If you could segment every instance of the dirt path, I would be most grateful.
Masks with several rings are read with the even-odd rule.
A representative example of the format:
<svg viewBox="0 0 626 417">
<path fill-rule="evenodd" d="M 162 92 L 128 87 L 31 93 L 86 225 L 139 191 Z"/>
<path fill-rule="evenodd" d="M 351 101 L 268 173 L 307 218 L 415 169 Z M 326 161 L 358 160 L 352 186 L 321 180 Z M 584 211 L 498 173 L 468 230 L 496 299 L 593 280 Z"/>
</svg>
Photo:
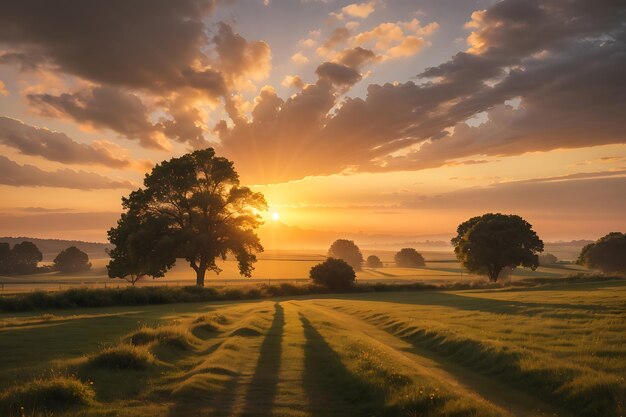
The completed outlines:
<svg viewBox="0 0 626 417">
<path fill-rule="evenodd" d="M 502 410 L 503 415 L 526 417 L 569 416 L 569 414 L 525 393 L 507 386 L 500 381 L 479 374 L 441 358 L 437 357 L 430 352 L 422 349 L 418 349 L 411 344 L 352 315 L 343 313 L 314 302 L 298 302 L 297 304 L 302 310 L 325 315 L 328 319 L 340 324 L 351 331 L 355 331 L 386 352 L 404 366 L 421 374 L 429 376 L 453 387 L 455 391 L 463 393 L 480 401 L 491 403 Z"/>
</svg>

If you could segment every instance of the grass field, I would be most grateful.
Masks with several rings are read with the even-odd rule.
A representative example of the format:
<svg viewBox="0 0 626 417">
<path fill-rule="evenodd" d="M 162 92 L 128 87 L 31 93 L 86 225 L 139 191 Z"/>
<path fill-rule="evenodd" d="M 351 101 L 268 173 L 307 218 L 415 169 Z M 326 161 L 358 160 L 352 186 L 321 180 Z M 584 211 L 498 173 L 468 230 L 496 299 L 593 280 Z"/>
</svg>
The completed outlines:
<svg viewBox="0 0 626 417">
<path fill-rule="evenodd" d="M 518 289 L 399 293 L 348 294 L 232 303 L 213 303 L 78 310 L 0 316 L 0 415 L 21 415 L 10 406 L 24 405 L 26 416 L 34 409 L 50 408 L 56 416 L 395 416 L 623 416 L 626 385 L 626 284 L 624 280 Z M 50 392 L 63 393 L 63 402 L 50 402 Z"/>
<path fill-rule="evenodd" d="M 274 280 L 303 281 L 308 279 L 310 268 L 326 258 L 322 252 L 310 251 L 269 251 L 260 255 L 251 278 L 240 277 L 236 262 L 229 260 L 218 264 L 222 271 L 219 275 L 213 272 L 207 272 L 207 285 L 231 285 L 270 281 Z M 392 283 L 423 281 L 437 283 L 448 281 L 471 281 L 483 278 L 467 273 L 454 258 L 454 254 L 449 251 L 440 251 L 424 252 L 427 263 L 424 268 L 400 268 L 395 266 L 393 260 L 395 252 L 389 251 L 364 251 L 364 256 L 375 254 L 380 257 L 384 264 L 382 268 L 365 268 L 357 273 L 357 281 L 376 281 Z M 4 293 L 26 292 L 34 289 L 53 290 L 66 289 L 79 286 L 97 287 L 126 285 L 125 281 L 116 279 L 112 280 L 108 278 L 105 266 L 109 259 L 91 259 L 93 266 L 91 270 L 77 274 L 66 274 L 55 272 L 22 276 L 0 277 L 0 282 L 4 284 Z M 569 263 L 540 267 L 535 271 L 517 268 L 511 275 L 512 280 L 535 277 L 555 278 L 589 271 L 583 267 Z M 164 283 L 168 285 L 191 284 L 195 281 L 194 271 L 181 259 L 163 279 L 141 281 L 138 285 L 160 285 Z"/>
</svg>

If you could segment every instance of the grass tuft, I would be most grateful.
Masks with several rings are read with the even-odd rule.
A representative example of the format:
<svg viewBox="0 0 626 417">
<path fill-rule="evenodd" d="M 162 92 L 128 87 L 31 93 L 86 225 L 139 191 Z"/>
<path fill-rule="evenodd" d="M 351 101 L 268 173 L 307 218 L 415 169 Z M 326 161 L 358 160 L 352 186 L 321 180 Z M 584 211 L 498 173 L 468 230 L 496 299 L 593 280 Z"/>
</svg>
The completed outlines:
<svg viewBox="0 0 626 417">
<path fill-rule="evenodd" d="M 95 399 L 95 394 L 91 385 L 84 383 L 75 376 L 71 375 L 54 375 L 47 377 L 42 377 L 12 387 L 0 394 L 0 415 L 35 415 L 42 413 L 61 411 L 73 407 L 90 404 Z"/>
<path fill-rule="evenodd" d="M 117 346 L 107 348 L 89 358 L 86 365 L 98 368 L 102 368 L 112 370 L 141 370 L 146 369 L 154 362 L 154 358 L 146 346 L 137 346 L 126 344 L 121 344 Z"/>
</svg>

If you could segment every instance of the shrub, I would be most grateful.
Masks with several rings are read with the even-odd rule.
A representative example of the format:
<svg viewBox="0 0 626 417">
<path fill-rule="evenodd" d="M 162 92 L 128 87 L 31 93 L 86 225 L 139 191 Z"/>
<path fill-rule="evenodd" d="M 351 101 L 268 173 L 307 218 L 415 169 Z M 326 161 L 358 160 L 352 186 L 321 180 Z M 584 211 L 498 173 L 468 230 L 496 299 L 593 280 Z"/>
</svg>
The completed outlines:
<svg viewBox="0 0 626 417">
<path fill-rule="evenodd" d="M 416 268 L 425 266 L 425 261 L 422 255 L 413 248 L 402 248 L 395 256 L 395 262 L 398 267 Z"/>
<path fill-rule="evenodd" d="M 33 415 L 40 411 L 57 411 L 64 410 L 70 407 L 89 404 L 94 398 L 95 394 L 91 386 L 84 383 L 74 376 L 54 375 L 50 377 L 40 378 L 21 384 L 17 384 L 0 394 L 0 414 L 9 415 L 26 412 L 26 415 Z"/>
<path fill-rule="evenodd" d="M 191 336 L 185 329 L 175 326 L 152 327 L 144 326 L 130 335 L 127 339 L 132 345 L 137 346 L 147 345 L 153 342 L 158 342 L 163 345 L 166 345 L 180 349 L 185 350 L 189 349 L 192 345 Z"/>
<path fill-rule="evenodd" d="M 374 255 L 369 255 L 366 261 L 366 266 L 370 268 L 379 268 L 383 266 L 382 262 L 379 257 Z"/>
<path fill-rule="evenodd" d="M 350 287 L 354 284 L 356 276 L 353 267 L 341 259 L 329 258 L 325 261 L 312 267 L 310 271 L 310 278 L 315 282 L 331 289 L 345 289 Z"/>
<path fill-rule="evenodd" d="M 89 358 L 87 364 L 94 367 L 115 370 L 140 370 L 148 368 L 153 362 L 154 358 L 146 347 L 140 347 L 127 344 L 122 344 L 117 346 L 107 348 L 95 355 Z"/>
</svg>

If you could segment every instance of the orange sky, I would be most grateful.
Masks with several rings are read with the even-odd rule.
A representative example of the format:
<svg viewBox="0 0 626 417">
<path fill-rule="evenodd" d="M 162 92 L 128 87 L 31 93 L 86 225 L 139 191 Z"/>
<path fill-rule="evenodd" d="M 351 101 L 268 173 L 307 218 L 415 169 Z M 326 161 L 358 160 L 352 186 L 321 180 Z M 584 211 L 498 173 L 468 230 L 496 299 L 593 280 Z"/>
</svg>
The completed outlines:
<svg viewBox="0 0 626 417">
<path fill-rule="evenodd" d="M 592 238 L 626 228 L 626 99 L 626 59 L 625 6 L 604 4 L 592 8 L 577 0 L 566 6 L 552 0 L 514 1 L 383 1 L 358 2 L 236 1 L 224 4 L 208 0 L 157 1 L 148 15 L 135 0 L 104 7 L 95 3 L 70 2 L 59 8 L 46 2 L 30 1 L 0 5 L 0 195 L 0 234 L 104 241 L 120 210 L 120 198 L 141 185 L 142 176 L 154 163 L 207 145 L 234 160 L 243 182 L 264 193 L 272 210 L 285 225 L 313 231 L 445 240 L 470 216 L 496 211 L 523 215 L 546 240 Z M 268 212 L 268 231 L 274 221 Z"/>
</svg>

